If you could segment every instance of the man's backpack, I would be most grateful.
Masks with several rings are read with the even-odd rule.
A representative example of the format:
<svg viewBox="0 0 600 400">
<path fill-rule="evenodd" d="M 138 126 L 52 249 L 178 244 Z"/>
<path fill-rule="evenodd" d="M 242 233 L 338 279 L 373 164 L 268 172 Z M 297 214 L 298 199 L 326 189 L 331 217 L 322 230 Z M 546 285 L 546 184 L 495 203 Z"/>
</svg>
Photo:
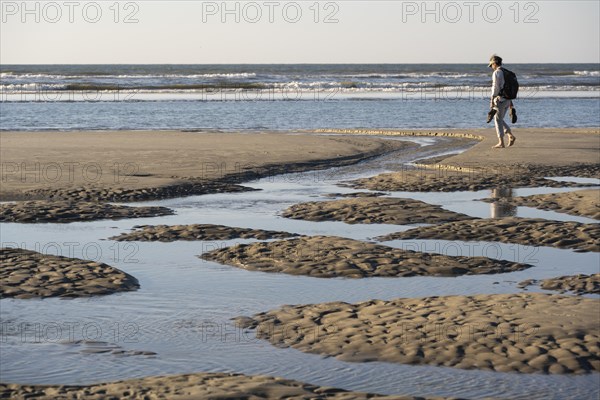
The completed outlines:
<svg viewBox="0 0 600 400">
<path fill-rule="evenodd" d="M 515 73 L 502 67 L 502 69 L 504 76 L 504 82 L 505 80 L 504 86 L 499 94 L 504 98 L 512 100 L 512 99 L 516 99 L 519 88 L 519 84 Z"/>
</svg>

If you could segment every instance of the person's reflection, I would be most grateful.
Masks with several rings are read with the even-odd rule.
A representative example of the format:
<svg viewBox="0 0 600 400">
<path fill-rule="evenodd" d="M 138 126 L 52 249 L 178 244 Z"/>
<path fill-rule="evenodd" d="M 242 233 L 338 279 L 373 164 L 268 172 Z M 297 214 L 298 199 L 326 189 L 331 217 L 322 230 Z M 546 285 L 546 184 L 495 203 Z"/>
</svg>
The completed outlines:
<svg viewBox="0 0 600 400">
<path fill-rule="evenodd" d="M 513 193 L 512 188 L 504 187 L 492 189 L 491 196 L 494 201 L 490 204 L 491 208 L 491 218 L 499 218 L 517 215 L 517 207 L 513 205 L 512 199 Z"/>
</svg>

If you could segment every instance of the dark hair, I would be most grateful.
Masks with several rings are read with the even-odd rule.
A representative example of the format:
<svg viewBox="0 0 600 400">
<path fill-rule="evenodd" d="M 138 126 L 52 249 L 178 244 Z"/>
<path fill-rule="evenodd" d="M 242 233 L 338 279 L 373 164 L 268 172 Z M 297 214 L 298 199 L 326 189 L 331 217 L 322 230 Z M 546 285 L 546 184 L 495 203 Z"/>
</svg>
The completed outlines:
<svg viewBox="0 0 600 400">
<path fill-rule="evenodd" d="M 496 65 L 501 66 L 502 64 L 502 58 L 500 56 L 494 55 L 492 58 L 493 61 Z"/>
</svg>

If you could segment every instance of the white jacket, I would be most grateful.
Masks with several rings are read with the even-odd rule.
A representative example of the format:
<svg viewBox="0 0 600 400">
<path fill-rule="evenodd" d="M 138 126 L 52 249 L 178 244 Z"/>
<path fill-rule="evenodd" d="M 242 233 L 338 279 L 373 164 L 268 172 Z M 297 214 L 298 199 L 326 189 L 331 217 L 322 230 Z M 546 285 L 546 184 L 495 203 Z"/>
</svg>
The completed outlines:
<svg viewBox="0 0 600 400">
<path fill-rule="evenodd" d="M 499 96 L 501 91 L 504 86 L 505 82 L 504 74 L 501 68 L 497 68 L 493 73 L 492 78 L 492 91 L 491 100 L 493 103 L 497 96 Z M 499 102 L 503 102 L 506 98 L 501 97 L 496 100 Z"/>
</svg>

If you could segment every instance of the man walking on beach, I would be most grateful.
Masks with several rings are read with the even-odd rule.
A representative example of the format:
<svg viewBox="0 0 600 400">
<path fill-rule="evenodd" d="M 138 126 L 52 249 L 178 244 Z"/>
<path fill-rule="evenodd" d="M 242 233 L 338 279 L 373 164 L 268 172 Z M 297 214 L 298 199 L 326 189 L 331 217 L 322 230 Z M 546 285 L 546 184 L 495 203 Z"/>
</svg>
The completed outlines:
<svg viewBox="0 0 600 400">
<path fill-rule="evenodd" d="M 490 108 L 496 111 L 494 118 L 496 132 L 500 142 L 492 148 L 505 148 L 504 139 L 505 133 L 508 137 L 508 147 L 512 146 L 515 143 L 516 137 L 512 134 L 510 126 L 506 122 L 504 118 L 508 109 L 511 105 L 511 100 L 502 97 L 501 93 L 505 83 L 504 73 L 501 67 L 502 65 L 502 58 L 494 54 L 490 59 L 488 66 L 494 70 L 492 77 L 492 93 L 490 103 Z"/>
</svg>

